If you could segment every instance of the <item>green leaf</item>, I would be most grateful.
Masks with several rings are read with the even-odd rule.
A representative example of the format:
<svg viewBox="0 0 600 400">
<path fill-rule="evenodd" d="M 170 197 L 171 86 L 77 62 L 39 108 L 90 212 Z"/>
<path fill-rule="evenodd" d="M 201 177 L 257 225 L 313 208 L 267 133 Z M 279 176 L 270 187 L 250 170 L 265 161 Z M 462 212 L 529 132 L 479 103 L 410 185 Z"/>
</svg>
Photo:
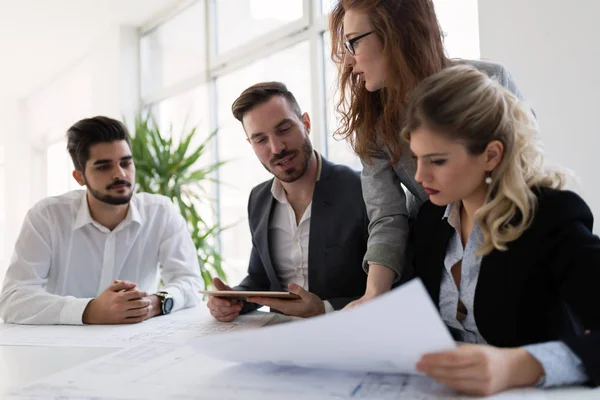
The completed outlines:
<svg viewBox="0 0 600 400">
<path fill-rule="evenodd" d="M 192 148 L 191 143 L 199 133 L 195 127 L 187 131 L 183 130 L 179 136 L 181 140 L 175 147 L 173 143 L 174 133 L 171 123 L 166 133 L 161 131 L 151 112 L 147 116 L 138 115 L 135 122 L 135 131 L 131 138 L 132 150 L 136 168 L 137 191 L 161 194 L 171 199 L 187 222 L 191 238 L 196 247 L 200 266 L 200 272 L 206 287 L 212 287 L 212 277 L 216 276 L 226 280 L 226 275 L 222 267 L 222 258 L 216 247 L 218 236 L 224 228 L 217 225 L 208 226 L 205 221 L 210 219 L 199 214 L 197 205 L 206 204 L 207 196 L 203 195 L 202 185 L 206 182 L 212 184 L 217 182 L 212 173 L 225 163 L 206 160 L 209 156 L 206 150 L 217 134 L 216 130 L 197 146 Z M 198 167 L 199 162 L 208 166 Z"/>
</svg>

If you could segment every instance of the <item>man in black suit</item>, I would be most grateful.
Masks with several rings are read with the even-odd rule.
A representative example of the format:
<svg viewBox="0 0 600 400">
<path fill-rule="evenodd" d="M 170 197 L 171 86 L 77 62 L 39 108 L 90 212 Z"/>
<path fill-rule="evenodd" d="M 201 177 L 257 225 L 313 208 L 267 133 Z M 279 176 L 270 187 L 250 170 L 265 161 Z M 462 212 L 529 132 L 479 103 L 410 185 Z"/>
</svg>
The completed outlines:
<svg viewBox="0 0 600 400">
<path fill-rule="evenodd" d="M 367 276 L 361 267 L 368 236 L 368 220 L 362 196 L 359 174 L 348 167 L 331 163 L 313 150 L 309 137 L 311 123 L 307 113 L 302 113 L 296 100 L 283 83 L 267 82 L 254 85 L 244 91 L 232 106 L 233 115 L 241 122 L 250 143 L 259 160 L 274 178 L 255 187 L 251 192 L 248 205 L 249 222 L 253 244 L 247 277 L 234 290 L 261 290 L 278 291 L 287 290 L 299 296 L 299 300 L 285 300 L 253 297 L 239 303 L 218 297 L 211 297 L 208 303 L 211 314 L 219 321 L 231 321 L 241 313 L 252 311 L 263 305 L 291 316 L 309 317 L 340 309 L 364 294 Z M 216 277 L 213 282 L 218 290 L 232 290 Z"/>
</svg>

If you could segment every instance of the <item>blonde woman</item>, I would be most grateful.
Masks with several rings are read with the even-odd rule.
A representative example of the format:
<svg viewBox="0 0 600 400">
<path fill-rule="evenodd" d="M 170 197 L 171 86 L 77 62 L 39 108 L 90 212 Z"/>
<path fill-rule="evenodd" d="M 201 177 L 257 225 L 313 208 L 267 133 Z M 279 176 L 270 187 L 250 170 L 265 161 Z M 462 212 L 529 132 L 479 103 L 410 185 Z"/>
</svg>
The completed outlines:
<svg viewBox="0 0 600 400">
<path fill-rule="evenodd" d="M 586 203 L 574 193 L 562 190 L 564 179 L 562 173 L 545 170 L 542 153 L 536 142 L 536 122 L 530 112 L 514 95 L 477 70 L 465 65 L 446 69 L 424 80 L 415 91 L 408 108 L 403 136 L 409 143 L 417 163 L 416 179 L 429 195 L 429 201 L 422 206 L 411 230 L 414 273 L 423 280 L 444 321 L 458 341 L 469 343 L 452 351 L 423 355 L 416 368 L 449 387 L 468 394 L 487 395 L 517 386 L 552 386 L 587 383 L 596 386 L 600 384 L 600 309 L 595 295 L 600 278 L 600 239 L 592 233 L 593 217 Z"/>
</svg>

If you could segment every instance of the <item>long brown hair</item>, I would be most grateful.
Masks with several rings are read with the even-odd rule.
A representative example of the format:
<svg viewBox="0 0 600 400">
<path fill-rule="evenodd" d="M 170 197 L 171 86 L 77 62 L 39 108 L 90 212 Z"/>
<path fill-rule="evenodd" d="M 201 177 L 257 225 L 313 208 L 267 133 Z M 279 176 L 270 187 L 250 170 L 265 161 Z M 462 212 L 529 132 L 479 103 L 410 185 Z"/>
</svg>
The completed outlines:
<svg viewBox="0 0 600 400">
<path fill-rule="evenodd" d="M 471 155 L 480 155 L 491 141 L 500 141 L 504 147 L 502 159 L 491 174 L 492 181 L 488 186 L 487 198 L 484 206 L 478 209 L 475 216 L 484 236 L 484 241 L 478 252 L 483 256 L 495 249 L 506 250 L 508 243 L 517 239 L 531 225 L 538 201 L 532 188 L 540 187 L 563 188 L 567 178 L 561 171 L 546 168 L 543 153 L 538 141 L 539 136 L 536 119 L 529 108 L 514 95 L 488 76 L 467 65 L 459 65 L 447 69 L 424 80 L 416 89 L 407 110 L 405 126 L 401 136 L 410 142 L 411 133 L 424 126 L 449 140 L 463 144 Z"/>
<path fill-rule="evenodd" d="M 332 42 L 332 60 L 338 65 L 338 76 L 337 89 L 340 95 L 336 108 L 341 117 L 341 122 L 334 135 L 348 140 L 360 158 L 370 163 L 372 156 L 382 150 L 386 151 L 391 162 L 395 163 L 399 160 L 404 144 L 399 136 L 407 103 L 413 89 L 425 78 L 438 72 L 450 64 L 450 60 L 446 56 L 444 51 L 441 28 L 436 17 L 432 0 L 340 0 L 331 11 L 329 22 Z M 370 93 L 359 80 L 344 63 L 345 49 L 343 43 L 344 38 L 343 23 L 346 10 L 354 10 L 367 14 L 371 21 L 375 34 L 382 44 L 383 52 L 387 65 L 387 75 L 384 89 Z"/>
</svg>

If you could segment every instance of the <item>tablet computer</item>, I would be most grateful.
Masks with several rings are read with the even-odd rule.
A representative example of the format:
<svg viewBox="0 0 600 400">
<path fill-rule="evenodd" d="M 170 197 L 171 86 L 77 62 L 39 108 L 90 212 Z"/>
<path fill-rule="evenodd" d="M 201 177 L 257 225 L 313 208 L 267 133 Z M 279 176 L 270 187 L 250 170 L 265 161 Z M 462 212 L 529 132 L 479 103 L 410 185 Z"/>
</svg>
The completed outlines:
<svg viewBox="0 0 600 400">
<path fill-rule="evenodd" d="M 264 297 L 284 299 L 299 299 L 300 297 L 290 292 L 268 291 L 230 291 L 208 290 L 200 290 L 199 293 L 207 295 L 212 296 L 227 298 L 241 299 L 245 299 L 249 297 Z"/>
</svg>

